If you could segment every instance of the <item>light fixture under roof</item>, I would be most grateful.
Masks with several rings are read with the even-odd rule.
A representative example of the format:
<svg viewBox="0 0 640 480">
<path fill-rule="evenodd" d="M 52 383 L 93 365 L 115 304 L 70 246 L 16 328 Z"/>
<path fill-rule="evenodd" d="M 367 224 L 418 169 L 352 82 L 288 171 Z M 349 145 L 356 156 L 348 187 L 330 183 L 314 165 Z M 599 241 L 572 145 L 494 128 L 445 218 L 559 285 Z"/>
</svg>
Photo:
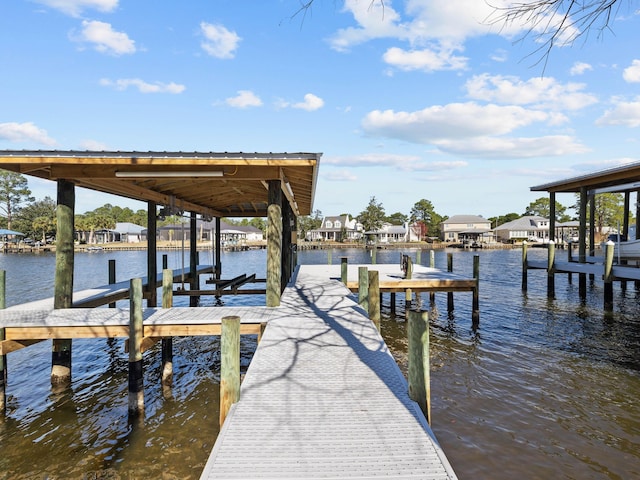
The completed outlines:
<svg viewBox="0 0 640 480">
<path fill-rule="evenodd" d="M 211 170 L 207 171 L 116 171 L 114 175 L 118 178 L 177 178 L 210 177 L 222 177 L 225 173 L 220 170 L 216 171 Z"/>
</svg>

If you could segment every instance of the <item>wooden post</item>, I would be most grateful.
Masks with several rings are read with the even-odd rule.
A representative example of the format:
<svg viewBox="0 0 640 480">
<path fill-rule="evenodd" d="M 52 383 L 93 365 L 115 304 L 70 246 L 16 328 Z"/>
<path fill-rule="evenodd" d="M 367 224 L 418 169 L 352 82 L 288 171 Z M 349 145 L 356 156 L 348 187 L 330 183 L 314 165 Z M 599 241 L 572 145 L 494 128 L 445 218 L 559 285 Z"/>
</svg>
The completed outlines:
<svg viewBox="0 0 640 480">
<path fill-rule="evenodd" d="M 408 373 L 409 395 L 411 399 L 418 403 L 428 422 L 431 423 L 430 378 L 429 330 L 428 313 L 424 311 L 412 311 L 409 316 L 408 335 Z"/>
<path fill-rule="evenodd" d="M 421 265 L 421 254 L 422 250 L 420 249 L 418 249 L 416 253 L 416 264 Z"/>
<path fill-rule="evenodd" d="M 110 259 L 108 262 L 108 283 L 111 284 L 115 284 L 116 282 L 116 263 L 115 259 Z M 115 308 L 117 303 L 113 302 L 109 303 L 108 307 L 111 308 Z"/>
<path fill-rule="evenodd" d="M 379 272 L 376 270 L 368 270 L 368 312 L 370 318 L 378 330 L 379 332 L 381 327 L 380 322 L 381 318 L 380 303 L 379 276 Z"/>
<path fill-rule="evenodd" d="M 579 230 L 578 261 L 580 263 L 586 263 L 586 237 L 587 207 L 588 198 L 587 191 L 587 187 L 584 186 L 580 188 L 579 213 Z M 586 298 L 586 274 L 582 273 L 578 273 L 579 287 L 579 296 L 582 300 Z M 594 223 L 592 219 L 591 223 Z"/>
<path fill-rule="evenodd" d="M 369 310 L 369 281 L 368 268 L 361 265 L 358 269 L 359 292 L 358 303 L 368 314 Z"/>
<path fill-rule="evenodd" d="M 215 274 L 215 279 L 220 281 L 222 268 L 221 261 L 221 221 L 220 217 L 216 217 L 215 220 L 215 268 L 214 266 Z"/>
<path fill-rule="evenodd" d="M 454 303 L 453 292 L 447 292 L 447 305 L 448 313 L 452 313 L 454 310 Z M 447 271 L 449 272 L 453 272 L 453 256 L 450 252 L 447 255 Z"/>
<path fill-rule="evenodd" d="M 327 260 L 329 265 L 332 265 L 332 249 L 330 248 L 328 248 L 327 253 Z"/>
<path fill-rule="evenodd" d="M 405 279 L 412 279 L 412 275 L 413 267 L 412 261 L 410 256 L 406 256 L 407 266 L 407 270 L 405 275 Z"/>
<path fill-rule="evenodd" d="M 435 268 L 435 254 L 434 250 L 430 250 L 429 255 L 430 255 L 429 264 L 430 268 Z M 435 302 L 435 292 L 431 291 L 433 292 L 430 292 L 430 302 L 433 303 Z"/>
<path fill-rule="evenodd" d="M 142 302 L 143 295 L 142 280 L 139 278 L 130 279 L 130 315 L 129 338 L 128 407 L 129 416 L 136 416 L 144 412 L 143 362 L 141 348 L 143 333 L 143 315 Z"/>
<path fill-rule="evenodd" d="M 555 235 L 556 221 L 556 197 L 555 192 L 549 192 L 549 231 L 548 235 L 549 241 L 556 241 Z"/>
<path fill-rule="evenodd" d="M 4 413 L 6 409 L 6 394 L 7 370 L 6 355 L 0 355 L 0 414 Z M 6 309 L 6 270 L 0 270 L 0 309 Z M 0 341 L 5 341 L 5 329 L 0 327 Z"/>
<path fill-rule="evenodd" d="M 232 405 L 239 400 L 240 392 L 240 317 L 236 316 L 228 316 L 222 318 L 221 339 L 221 371 L 220 394 L 220 410 L 219 425 L 222 426 Z"/>
<path fill-rule="evenodd" d="M 75 185 L 65 180 L 57 180 L 57 204 L 56 213 L 57 223 L 56 246 L 56 258 L 54 296 L 54 309 L 72 308 L 74 257 L 74 220 L 75 198 Z M 72 339 L 54 339 L 52 343 L 52 358 L 51 381 L 52 386 L 64 387 L 69 386 L 71 379 Z"/>
<path fill-rule="evenodd" d="M 161 342 L 162 358 L 162 371 L 161 384 L 164 390 L 172 387 L 173 371 L 172 337 L 163 337 Z M 173 271 L 169 269 L 163 269 L 162 303 L 162 308 L 172 308 L 173 304 Z"/>
<path fill-rule="evenodd" d="M 408 321 L 410 310 L 411 312 L 412 304 L 412 291 L 410 288 L 406 288 L 408 289 L 405 289 L 405 321 Z"/>
<path fill-rule="evenodd" d="M 163 254 L 162 257 L 162 269 L 164 270 L 168 268 L 168 256 L 167 254 Z"/>
<path fill-rule="evenodd" d="M 473 277 L 476 284 L 472 294 L 472 324 L 474 329 L 478 327 L 479 323 L 480 314 L 479 303 L 479 288 L 480 272 L 479 274 L 480 266 L 480 259 L 479 255 L 474 255 L 473 262 Z"/>
<path fill-rule="evenodd" d="M 373 246 L 371 252 L 371 264 L 374 265 L 377 263 L 377 239 L 376 242 Z"/>
<path fill-rule="evenodd" d="M 523 291 L 527 291 L 528 283 L 528 261 L 527 257 L 528 253 L 528 244 L 526 240 L 522 242 L 522 283 L 521 287 Z"/>
<path fill-rule="evenodd" d="M 281 203 L 282 197 L 281 184 L 280 180 L 270 180 L 268 193 L 267 246 L 266 305 L 269 307 L 276 307 L 280 305 L 280 299 L 282 291 L 281 278 L 282 232 L 282 222 Z"/>
<path fill-rule="evenodd" d="M 554 298 L 555 296 L 555 241 L 549 241 L 548 246 L 548 253 L 547 276 L 547 294 L 548 298 Z"/>
<path fill-rule="evenodd" d="M 156 202 L 150 200 L 147 205 L 147 289 L 146 293 L 147 307 L 153 308 L 157 306 L 157 292 L 156 288 L 157 268 L 157 215 L 156 211 L 157 207 Z"/>
<path fill-rule="evenodd" d="M 195 212 L 190 212 L 190 238 L 189 247 L 190 259 L 189 263 L 190 275 L 190 290 L 200 290 L 199 277 L 196 270 L 199 262 L 197 248 L 197 217 Z M 191 307 L 197 307 L 200 301 L 200 297 L 191 295 L 189 297 L 189 302 Z"/>
<path fill-rule="evenodd" d="M 613 276 L 612 271 L 614 256 L 614 242 L 610 240 L 606 242 L 605 250 L 604 281 L 604 306 L 605 310 L 609 311 L 613 310 Z"/>
<path fill-rule="evenodd" d="M 341 257 L 341 279 L 342 283 L 346 285 L 347 284 L 348 264 L 348 258 L 346 257 Z"/>
</svg>

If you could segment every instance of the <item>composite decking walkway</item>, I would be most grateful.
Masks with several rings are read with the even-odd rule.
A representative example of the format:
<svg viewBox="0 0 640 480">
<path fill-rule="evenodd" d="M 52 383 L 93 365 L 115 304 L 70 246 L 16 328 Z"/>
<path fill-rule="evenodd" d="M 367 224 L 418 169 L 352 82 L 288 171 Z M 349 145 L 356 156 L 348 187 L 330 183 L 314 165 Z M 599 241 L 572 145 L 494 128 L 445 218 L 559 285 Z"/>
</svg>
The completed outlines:
<svg viewBox="0 0 640 480">
<path fill-rule="evenodd" d="M 301 479 L 389 478 L 456 479 L 455 474 L 416 403 L 409 399 L 407 383 L 379 333 L 346 286 L 339 281 L 340 267 L 301 265 L 281 298 L 281 306 L 274 309 L 243 382 L 239 402 L 234 405 L 226 419 L 200 479 L 294 478 Z"/>
</svg>

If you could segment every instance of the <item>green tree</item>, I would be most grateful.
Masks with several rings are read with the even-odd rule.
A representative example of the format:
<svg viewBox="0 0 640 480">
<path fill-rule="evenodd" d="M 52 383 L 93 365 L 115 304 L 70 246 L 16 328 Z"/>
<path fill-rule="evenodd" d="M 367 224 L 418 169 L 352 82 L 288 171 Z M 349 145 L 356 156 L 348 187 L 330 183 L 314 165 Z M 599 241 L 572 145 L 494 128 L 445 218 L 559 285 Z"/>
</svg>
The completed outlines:
<svg viewBox="0 0 640 480">
<path fill-rule="evenodd" d="M 298 217 L 298 232 L 299 238 L 306 239 L 307 233 L 312 230 L 319 229 L 322 225 L 322 221 L 323 219 L 321 210 L 316 210 L 311 214 L 313 215 L 301 216 Z"/>
<path fill-rule="evenodd" d="M 14 227 L 27 236 L 38 238 L 42 235 L 46 223 L 45 239 L 47 234 L 55 235 L 56 231 L 56 202 L 51 198 L 47 196 L 42 200 L 30 203 L 21 208 L 16 214 L 14 218 Z M 36 226 L 33 224 L 39 219 Z"/>
<path fill-rule="evenodd" d="M 407 222 L 409 218 L 407 215 L 403 214 L 400 212 L 396 212 L 386 217 L 385 221 L 393 225 L 403 225 Z"/>
<path fill-rule="evenodd" d="M 415 203 L 410 212 L 410 223 L 420 225 L 421 235 L 423 241 L 426 237 L 439 237 L 441 228 L 440 225 L 445 218 L 436 212 L 432 202 L 426 199 L 422 199 Z"/>
<path fill-rule="evenodd" d="M 549 219 L 550 217 L 550 199 L 547 197 L 540 197 L 529 204 L 529 205 L 525 210 L 524 215 L 540 216 Z M 567 221 L 571 218 L 566 213 L 567 208 L 558 202 L 556 200 L 555 205 L 555 217 L 556 221 Z"/>
<path fill-rule="evenodd" d="M 7 228 L 12 230 L 12 224 L 13 216 L 19 211 L 20 207 L 23 203 L 36 201 L 31 195 L 26 177 L 18 173 L 5 170 L 0 170 L 0 211 L 3 211 L 7 220 Z"/>
<path fill-rule="evenodd" d="M 517 219 L 521 217 L 521 215 L 513 212 L 507 214 L 495 217 L 490 217 L 488 220 L 491 222 L 492 228 L 496 228 L 496 227 L 512 221 Z"/>
<path fill-rule="evenodd" d="M 111 229 L 115 228 L 115 221 L 110 215 L 91 212 L 90 214 L 85 215 L 85 219 L 89 228 L 89 236 L 88 243 L 95 243 L 95 231 L 105 229 Z"/>
<path fill-rule="evenodd" d="M 601 193 L 594 196 L 595 216 L 594 214 L 593 224 L 596 232 L 601 235 L 603 232 L 604 227 L 611 227 L 616 228 L 624 222 L 624 194 L 620 193 Z M 580 207 L 580 195 L 576 193 L 576 210 L 579 211 Z M 591 224 L 590 211 L 591 209 L 587 207 L 587 222 Z"/>
<path fill-rule="evenodd" d="M 365 231 L 374 231 L 378 230 L 382 227 L 385 217 L 385 212 L 382 203 L 378 203 L 375 198 L 375 196 L 372 196 L 366 208 L 358 215 L 358 221 L 362 224 Z"/>
<path fill-rule="evenodd" d="M 55 228 L 56 224 L 50 217 L 42 216 L 35 218 L 32 224 L 33 230 L 41 232 L 41 240 L 43 244 L 46 243 L 47 234 L 53 232 Z"/>
</svg>

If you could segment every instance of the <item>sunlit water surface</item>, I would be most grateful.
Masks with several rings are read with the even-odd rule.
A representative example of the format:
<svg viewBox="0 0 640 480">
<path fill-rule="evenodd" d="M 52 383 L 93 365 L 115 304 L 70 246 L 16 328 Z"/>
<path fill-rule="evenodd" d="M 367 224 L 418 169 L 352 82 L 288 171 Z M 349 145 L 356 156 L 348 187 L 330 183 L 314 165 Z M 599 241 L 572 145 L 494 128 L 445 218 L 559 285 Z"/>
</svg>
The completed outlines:
<svg viewBox="0 0 640 480">
<path fill-rule="evenodd" d="M 473 255 L 480 255 L 480 329 L 471 327 L 471 294 L 455 294 L 455 312 L 448 314 L 446 294 L 437 294 L 433 305 L 426 294 L 422 296 L 422 308 L 430 312 L 431 333 L 432 427 L 460 479 L 640 479 L 640 294 L 631 281 L 625 290 L 616 285 L 614 313 L 604 314 L 601 280 L 589 283 L 586 300 L 579 300 L 577 276 L 570 284 L 566 275 L 556 277 L 556 298 L 547 300 L 545 272 L 530 271 L 528 293 L 521 291 L 521 254 L 520 250 L 452 251 L 454 271 L 471 277 Z M 132 424 L 127 417 L 127 357 L 121 340 L 75 340 L 73 346 L 72 389 L 54 394 L 50 386 L 50 342 L 43 342 L 8 355 L 7 415 L 0 422 L 0 479 L 198 479 L 218 434 L 220 354 L 218 337 L 174 339 L 174 385 L 169 397 L 160 388 L 160 354 L 158 346 L 145 354 L 145 417 Z M 53 295 L 54 255 L 0 255 L 0 268 L 7 271 L 7 304 L 12 305 Z M 108 259 L 116 259 L 117 281 L 146 275 L 146 252 L 77 253 L 75 277 L 76 290 L 108 283 Z M 384 297 L 382 331 L 401 368 L 406 371 L 406 325 L 402 320 L 404 299 L 398 294 L 396 318 L 392 318 L 388 295 Z M 224 279 L 244 273 L 265 277 L 266 255 L 264 249 L 245 252 L 226 252 L 221 256 Z M 352 263 L 371 263 L 370 252 L 356 249 L 334 250 L 329 256 L 334 264 L 344 256 Z M 328 263 L 327 250 L 299 251 L 299 264 Z M 225 305 L 264 305 L 264 296 L 223 296 Z M 242 368 L 248 367 L 257 341 L 253 336 L 242 337 Z M 400 251 L 378 250 L 377 263 L 399 263 Z M 185 262 L 180 251 L 164 251 L 170 268 L 181 269 Z M 446 251 L 435 251 L 436 266 L 446 270 Z M 201 252 L 200 263 L 212 263 L 211 253 Z M 532 250 L 529 255 L 545 257 L 545 250 Z M 428 251 L 421 252 L 422 264 L 428 263 Z M 186 297 L 175 297 L 176 305 L 187 303 Z M 214 305 L 217 300 L 203 297 L 203 304 Z"/>
</svg>

